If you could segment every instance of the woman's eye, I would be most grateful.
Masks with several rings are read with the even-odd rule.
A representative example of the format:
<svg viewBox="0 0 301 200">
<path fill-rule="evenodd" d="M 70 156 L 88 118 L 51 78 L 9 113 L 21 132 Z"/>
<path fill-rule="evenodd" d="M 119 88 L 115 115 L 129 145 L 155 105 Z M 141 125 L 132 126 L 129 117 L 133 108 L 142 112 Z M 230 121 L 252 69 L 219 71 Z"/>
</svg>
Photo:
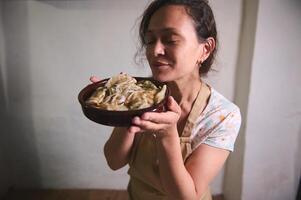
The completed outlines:
<svg viewBox="0 0 301 200">
<path fill-rule="evenodd" d="M 170 45 L 174 45 L 178 43 L 178 41 L 176 40 L 167 40 L 163 41 L 163 44 Z"/>
<path fill-rule="evenodd" d="M 169 40 L 165 42 L 168 44 L 174 44 L 178 42 L 175 40 Z"/>
<path fill-rule="evenodd" d="M 155 41 L 153 40 L 146 40 L 145 43 L 146 45 L 150 45 L 155 43 Z"/>
<path fill-rule="evenodd" d="M 162 44 L 169 45 L 173 45 L 178 43 L 178 40 L 177 39 L 167 38 L 166 39 L 162 39 L 161 42 Z M 154 45 L 157 41 L 156 39 L 148 38 L 146 38 L 144 42 L 145 44 L 145 45 L 149 46 L 150 45 Z"/>
<path fill-rule="evenodd" d="M 167 37 L 163 39 L 162 38 L 162 42 L 169 45 L 173 45 L 178 43 L 178 39 L 174 37 L 170 36 L 168 37 Z"/>
<path fill-rule="evenodd" d="M 144 40 L 145 45 L 150 45 L 155 43 L 155 39 L 151 37 L 146 37 Z"/>
</svg>

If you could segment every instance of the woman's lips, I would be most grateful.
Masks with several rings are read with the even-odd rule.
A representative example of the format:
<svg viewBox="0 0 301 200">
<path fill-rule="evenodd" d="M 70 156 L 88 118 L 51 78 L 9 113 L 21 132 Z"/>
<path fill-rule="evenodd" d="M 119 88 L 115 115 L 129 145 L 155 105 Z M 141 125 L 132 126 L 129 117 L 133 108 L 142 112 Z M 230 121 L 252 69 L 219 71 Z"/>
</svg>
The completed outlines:
<svg viewBox="0 0 301 200">
<path fill-rule="evenodd" d="M 170 64 L 166 62 L 154 62 L 153 61 L 152 66 L 157 67 L 169 66 Z"/>
</svg>

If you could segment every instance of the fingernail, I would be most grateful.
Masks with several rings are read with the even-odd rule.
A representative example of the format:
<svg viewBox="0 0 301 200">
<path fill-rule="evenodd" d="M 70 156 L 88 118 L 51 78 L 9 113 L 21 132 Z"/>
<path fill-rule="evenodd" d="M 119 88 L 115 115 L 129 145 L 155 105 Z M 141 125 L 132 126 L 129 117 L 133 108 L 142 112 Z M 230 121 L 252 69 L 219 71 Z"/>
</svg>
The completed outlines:
<svg viewBox="0 0 301 200">
<path fill-rule="evenodd" d="M 139 118 L 138 117 L 134 117 L 132 120 L 132 123 L 138 123 L 139 122 Z"/>
</svg>

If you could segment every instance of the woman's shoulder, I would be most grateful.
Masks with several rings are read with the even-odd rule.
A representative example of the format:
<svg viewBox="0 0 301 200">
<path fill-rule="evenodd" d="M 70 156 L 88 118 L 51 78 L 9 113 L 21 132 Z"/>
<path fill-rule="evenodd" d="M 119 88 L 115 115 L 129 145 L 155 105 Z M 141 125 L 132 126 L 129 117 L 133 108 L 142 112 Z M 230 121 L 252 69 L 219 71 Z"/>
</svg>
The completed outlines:
<svg viewBox="0 0 301 200">
<path fill-rule="evenodd" d="M 211 92 L 208 103 L 205 109 L 201 115 L 199 117 L 196 123 L 207 129 L 208 131 L 213 129 L 217 126 L 226 121 L 230 119 L 234 120 L 234 119 L 239 123 L 240 123 L 241 113 L 240 115 L 240 110 L 238 106 L 223 95 L 216 90 L 214 88 L 210 87 Z"/>
<path fill-rule="evenodd" d="M 221 123 L 233 118 L 239 122 L 240 124 L 240 110 L 238 106 L 234 103 L 225 97 L 220 93 L 214 89 L 215 88 L 210 87 L 211 92 L 207 105 L 203 111 L 196 120 L 195 123 L 195 129 L 200 129 L 204 131 L 202 132 L 207 132 L 213 129 Z"/>
<path fill-rule="evenodd" d="M 239 108 L 235 103 L 231 101 L 223 95 L 216 90 L 214 88 L 210 87 L 211 91 L 210 97 L 206 108 L 204 111 L 205 111 L 204 115 L 210 116 L 218 111 L 223 112 L 227 112 L 225 113 L 236 111 L 240 110 L 239 109 Z"/>
<path fill-rule="evenodd" d="M 239 107 L 234 103 L 225 97 L 220 93 L 210 86 L 211 92 L 208 103 L 205 109 L 202 113 L 197 119 L 194 127 L 191 136 L 193 140 L 192 142 L 194 147 L 198 146 L 201 143 L 208 143 L 209 145 L 208 139 L 213 140 L 214 137 L 215 142 L 221 140 L 225 140 L 226 137 L 230 145 L 232 146 L 226 149 L 232 149 L 233 142 L 234 142 L 239 130 L 241 122 L 241 116 Z M 218 146 L 217 144 L 213 145 L 213 142 L 211 142 L 212 146 Z"/>
</svg>

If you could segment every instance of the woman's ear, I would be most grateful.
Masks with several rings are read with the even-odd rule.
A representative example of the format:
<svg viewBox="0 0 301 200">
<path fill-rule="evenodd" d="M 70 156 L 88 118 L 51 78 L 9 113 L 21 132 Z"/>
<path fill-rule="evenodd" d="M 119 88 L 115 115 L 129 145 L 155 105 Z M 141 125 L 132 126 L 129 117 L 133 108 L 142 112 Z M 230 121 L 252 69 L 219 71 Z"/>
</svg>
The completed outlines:
<svg viewBox="0 0 301 200">
<path fill-rule="evenodd" d="M 202 50 L 202 54 L 201 54 L 199 59 L 198 61 L 199 63 L 203 63 L 210 55 L 213 51 L 215 49 L 216 43 L 214 39 L 215 38 L 210 37 L 208 38 L 203 42 L 202 43 L 203 48 Z"/>
</svg>

